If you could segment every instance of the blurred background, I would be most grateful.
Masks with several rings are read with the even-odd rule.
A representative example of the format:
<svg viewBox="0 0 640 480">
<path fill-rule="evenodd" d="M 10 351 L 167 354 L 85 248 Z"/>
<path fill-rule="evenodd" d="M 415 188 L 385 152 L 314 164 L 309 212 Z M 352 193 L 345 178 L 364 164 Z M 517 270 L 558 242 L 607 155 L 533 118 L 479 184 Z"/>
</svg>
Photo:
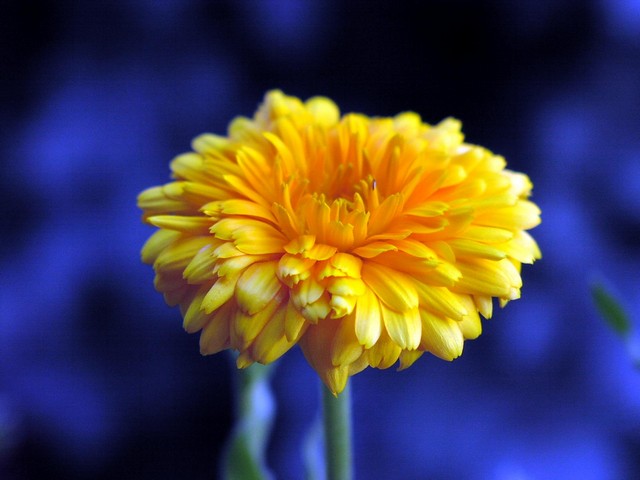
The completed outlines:
<svg viewBox="0 0 640 480">
<path fill-rule="evenodd" d="M 228 355 L 199 356 L 196 336 L 183 333 L 178 310 L 168 308 L 152 286 L 152 268 L 140 263 L 139 250 L 153 230 L 141 224 L 135 198 L 142 189 L 167 182 L 171 157 L 188 150 L 191 138 L 202 132 L 223 133 L 234 115 L 252 115 L 266 90 L 276 88 L 303 98 L 321 94 L 334 99 L 343 110 L 386 116 L 413 109 L 431 124 L 451 115 L 462 120 L 467 139 L 505 156 L 511 169 L 527 172 L 534 183 L 534 201 L 542 207 L 543 223 L 533 231 L 545 258 L 524 270 L 523 298 L 496 312 L 479 339 L 466 343 L 464 356 L 450 364 L 426 355 L 407 372 L 368 370 L 352 379 L 357 478 L 447 479 L 640 479 L 640 378 L 619 338 L 598 318 L 588 288 L 593 278 L 605 279 L 631 313 L 640 310 L 640 2 L 636 0 L 436 1 L 420 2 L 111 0 L 107 1 L 4 1 L 0 7 L 0 241 L 0 478 L 12 480 L 49 479 L 215 479 L 219 455 L 232 423 L 233 370 Z M 303 478 L 302 442 L 318 410 L 318 381 L 296 348 L 279 363 L 273 382 L 279 408 L 267 458 L 278 479 Z"/>
</svg>

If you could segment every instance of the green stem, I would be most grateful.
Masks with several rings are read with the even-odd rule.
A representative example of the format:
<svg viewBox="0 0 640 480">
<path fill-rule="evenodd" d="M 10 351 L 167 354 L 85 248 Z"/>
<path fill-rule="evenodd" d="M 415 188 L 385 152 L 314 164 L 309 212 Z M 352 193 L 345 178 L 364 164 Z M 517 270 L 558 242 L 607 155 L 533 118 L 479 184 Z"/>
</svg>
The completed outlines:
<svg viewBox="0 0 640 480">
<path fill-rule="evenodd" d="M 349 383 L 346 387 L 336 398 L 324 385 L 322 389 L 323 416 L 325 439 L 325 450 L 327 470 L 327 480 L 352 480 L 351 422 L 351 397 Z"/>
<path fill-rule="evenodd" d="M 273 369 L 273 364 L 266 366 L 255 364 L 245 369 L 238 370 L 236 390 L 236 421 L 225 452 L 222 477 L 226 480 L 270 480 L 274 478 L 267 466 L 266 455 L 268 441 L 275 414 L 275 401 L 270 386 L 270 374 Z"/>
</svg>

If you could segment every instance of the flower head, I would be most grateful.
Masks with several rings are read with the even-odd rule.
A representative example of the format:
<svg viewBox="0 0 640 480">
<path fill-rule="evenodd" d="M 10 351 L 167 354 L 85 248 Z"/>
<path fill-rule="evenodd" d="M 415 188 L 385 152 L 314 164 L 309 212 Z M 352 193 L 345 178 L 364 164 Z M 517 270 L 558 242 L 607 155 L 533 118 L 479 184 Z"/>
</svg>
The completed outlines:
<svg viewBox="0 0 640 480">
<path fill-rule="evenodd" d="M 319 96 L 304 102 L 271 90 L 253 118 L 238 117 L 230 124 L 227 136 L 204 134 L 193 140 L 193 152 L 177 156 L 171 164 L 175 181 L 143 191 L 138 200 L 145 221 L 159 228 L 142 249 L 142 260 L 155 266 L 155 285 L 170 306 L 179 305 L 187 332 L 200 332 L 200 351 L 206 355 L 230 348 L 239 352 L 237 366 L 272 362 L 298 343 L 308 361 L 335 394 L 343 389 L 349 376 L 369 366 L 386 369 L 399 361 L 400 368 L 407 368 L 426 351 L 449 361 L 461 355 L 464 340 L 476 338 L 481 332 L 480 316 L 491 318 L 494 296 L 502 305 L 521 296 L 520 266 L 541 257 L 537 244 L 526 231 L 540 223 L 538 207 L 528 200 L 532 186 L 526 175 L 506 170 L 506 160 L 481 147 L 464 143 L 459 121 L 449 118 L 432 127 L 414 113 L 404 113 L 391 118 L 371 118 L 358 114 L 341 115 L 335 103 Z"/>
</svg>

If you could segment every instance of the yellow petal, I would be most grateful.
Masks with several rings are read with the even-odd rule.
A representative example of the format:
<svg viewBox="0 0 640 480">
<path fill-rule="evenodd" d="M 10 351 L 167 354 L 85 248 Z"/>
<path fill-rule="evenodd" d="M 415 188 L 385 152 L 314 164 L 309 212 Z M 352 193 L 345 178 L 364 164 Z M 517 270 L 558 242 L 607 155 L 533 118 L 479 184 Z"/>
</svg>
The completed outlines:
<svg viewBox="0 0 640 480">
<path fill-rule="evenodd" d="M 463 275 L 459 268 L 447 262 L 442 261 L 421 278 L 426 282 L 432 283 L 438 286 L 446 286 L 450 287 L 456 285 L 462 277 Z"/>
<path fill-rule="evenodd" d="M 472 297 L 477 310 L 477 311 L 481 313 L 484 318 L 489 319 L 491 318 L 493 310 L 493 301 L 492 297 L 484 295 L 475 295 Z"/>
<path fill-rule="evenodd" d="M 409 255 L 422 259 L 433 260 L 437 258 L 436 252 L 422 243 L 415 240 L 409 239 L 403 239 L 392 242 L 397 246 L 399 250 L 408 254 Z"/>
<path fill-rule="evenodd" d="M 324 97 L 313 97 L 305 102 L 306 107 L 318 123 L 326 128 L 327 127 L 334 125 L 338 122 L 340 114 L 338 107 L 330 100 Z"/>
<path fill-rule="evenodd" d="M 417 223 L 403 222 L 398 220 L 394 223 L 395 227 L 393 229 L 389 229 L 381 233 L 373 235 L 369 235 L 367 238 L 368 242 L 386 241 L 390 241 L 402 239 L 409 237 L 412 233 L 416 233 L 411 229 L 416 228 L 421 228 L 424 226 Z"/>
<path fill-rule="evenodd" d="M 208 290 L 207 288 L 200 288 L 193 299 L 189 304 L 183 316 L 183 328 L 189 333 L 193 333 L 203 328 L 210 318 L 210 315 L 205 312 L 201 307 L 203 298 Z"/>
<path fill-rule="evenodd" d="M 333 340 L 330 346 L 330 353 L 333 366 L 339 366 L 351 364 L 360 358 L 364 349 L 358 342 L 355 332 L 354 317 L 350 314 L 338 320 L 339 323 L 334 335 Z"/>
<path fill-rule="evenodd" d="M 280 304 L 274 314 L 270 319 L 254 341 L 250 348 L 253 358 L 260 363 L 265 364 L 274 362 L 295 345 L 295 341 L 290 341 L 286 338 L 284 325 L 285 321 L 286 305 Z"/>
<path fill-rule="evenodd" d="M 464 167 L 467 172 L 472 172 L 474 169 L 482 159 L 484 155 L 484 151 L 481 148 L 468 145 L 464 145 L 459 148 L 455 157 L 454 158 L 455 163 L 460 165 Z"/>
<path fill-rule="evenodd" d="M 301 312 L 307 320 L 314 324 L 323 319 L 327 318 L 331 312 L 331 307 L 329 295 L 326 293 L 313 303 L 305 305 L 301 310 Z"/>
<path fill-rule="evenodd" d="M 505 242 L 513 238 L 514 234 L 513 232 L 500 228 L 475 225 L 471 225 L 464 231 L 463 237 L 467 239 L 479 241 L 490 244 L 501 243 Z"/>
<path fill-rule="evenodd" d="M 332 266 L 342 272 L 347 276 L 354 278 L 360 278 L 360 274 L 362 266 L 362 260 L 355 256 L 347 253 L 337 253 L 331 257 L 329 261 Z"/>
<path fill-rule="evenodd" d="M 497 262 L 499 264 L 501 271 L 508 279 L 512 287 L 518 288 L 522 287 L 522 280 L 520 274 L 520 264 L 507 259 Z"/>
<path fill-rule="evenodd" d="M 179 232 L 164 230 L 158 230 L 147 240 L 142 249 L 141 256 L 143 262 L 149 264 L 153 264 L 162 251 L 182 236 Z"/>
<path fill-rule="evenodd" d="M 467 173 L 465 169 L 460 165 L 456 165 L 454 164 L 449 166 L 445 172 L 445 176 L 441 184 L 441 188 L 451 187 L 451 186 L 459 184 L 464 181 L 467 177 Z"/>
<path fill-rule="evenodd" d="M 213 286 L 209 289 L 202 302 L 202 307 L 206 313 L 210 313 L 219 308 L 233 297 L 234 291 L 241 272 L 236 272 L 238 273 L 228 275 L 218 278 Z"/>
<path fill-rule="evenodd" d="M 334 246 L 341 250 L 349 249 L 354 244 L 354 226 L 350 224 L 346 224 L 340 221 L 332 221 L 328 223 L 326 231 L 326 242 L 333 246 Z"/>
<path fill-rule="evenodd" d="M 413 283 L 413 279 L 417 278 L 421 279 L 430 274 L 442 262 L 438 258 L 434 260 L 414 257 L 403 252 L 389 252 L 379 255 L 374 261 L 366 262 L 375 265 L 382 265 L 394 273 L 397 272 L 410 278 L 411 283 Z"/>
<path fill-rule="evenodd" d="M 206 237 L 185 237 L 177 240 L 167 247 L 159 254 L 154 263 L 155 270 L 178 270 L 182 271 L 189 263 L 199 250 L 206 246 L 210 243 L 210 238 Z"/>
<path fill-rule="evenodd" d="M 445 171 L 441 169 L 434 169 L 433 171 L 429 171 L 424 173 L 419 181 L 414 188 L 411 198 L 407 199 L 405 204 L 408 210 L 428 201 L 430 199 L 434 192 L 438 190 L 445 176 Z"/>
<path fill-rule="evenodd" d="M 253 341 L 263 329 L 267 323 L 271 320 L 280 304 L 281 298 L 276 297 L 264 308 L 254 314 L 250 314 L 241 310 L 237 310 L 231 324 L 231 347 L 237 350 L 242 351 L 248 348 Z"/>
<path fill-rule="evenodd" d="M 300 254 L 310 249 L 314 246 L 316 238 L 315 235 L 302 235 L 295 238 L 282 247 L 286 252 L 292 255 Z"/>
<path fill-rule="evenodd" d="M 259 222 L 259 220 L 235 218 L 224 218 L 218 221 L 211 227 L 210 232 L 215 235 L 215 237 L 221 240 L 230 241 L 234 239 L 234 232 L 241 227 L 252 226 Z"/>
<path fill-rule="evenodd" d="M 377 343 L 370 348 L 366 350 L 367 359 L 369 364 L 373 367 L 383 369 L 388 368 L 393 365 L 397 361 L 402 350 L 396 343 L 392 341 L 386 333 L 380 336 L 380 338 Z"/>
<path fill-rule="evenodd" d="M 333 338 L 338 327 L 338 320 L 334 319 L 328 319 L 317 324 L 309 326 L 305 334 L 300 338 L 300 346 L 305 357 L 312 367 L 318 371 L 318 373 L 331 367 L 332 366 L 329 349 L 326 347 L 331 344 Z"/>
<path fill-rule="evenodd" d="M 197 153 L 187 153 L 177 156 L 171 163 L 171 168 L 175 175 L 180 179 L 184 179 L 205 184 L 215 182 L 215 173 L 206 168 L 202 156 Z"/>
<path fill-rule="evenodd" d="M 482 333 L 482 326 L 480 317 L 475 308 L 474 300 L 468 295 L 456 295 L 460 303 L 464 305 L 468 313 L 458 322 L 458 326 L 462 333 L 465 339 L 475 339 Z"/>
<path fill-rule="evenodd" d="M 249 351 L 244 351 L 239 353 L 238 357 L 236 359 L 236 365 L 238 369 L 245 369 L 249 367 L 255 363 Z"/>
<path fill-rule="evenodd" d="M 276 130 L 282 140 L 279 145 L 274 145 L 280 155 L 285 156 L 288 154 L 292 163 L 287 171 L 293 171 L 297 170 L 301 172 L 306 176 L 308 172 L 308 164 L 306 161 L 303 143 L 299 133 L 294 126 L 289 118 L 280 118 L 275 123 Z M 285 147 L 287 152 L 281 152 Z"/>
<path fill-rule="evenodd" d="M 348 296 L 359 296 L 363 294 L 366 288 L 365 283 L 359 278 L 340 277 L 336 278 L 333 278 L 328 282 L 326 290 L 333 295 Z"/>
<path fill-rule="evenodd" d="M 317 263 L 313 260 L 300 257 L 302 256 L 286 254 L 280 258 L 278 265 L 277 274 L 282 282 L 291 287 L 303 280 L 307 279 L 311 274 L 311 268 Z"/>
<path fill-rule="evenodd" d="M 223 259 L 227 259 L 241 256 L 245 256 L 245 254 L 237 249 L 233 244 L 234 243 L 227 241 L 223 241 L 220 245 L 216 247 L 214 251 L 214 255 L 218 258 Z"/>
<path fill-rule="evenodd" d="M 333 256 L 337 250 L 337 248 L 333 246 L 324 244 L 315 244 L 309 249 L 303 252 L 302 253 L 303 257 L 318 261 L 326 260 Z"/>
<path fill-rule="evenodd" d="M 230 216 L 233 215 L 251 217 L 275 223 L 275 218 L 271 211 L 263 205 L 248 200 L 238 199 L 229 199 L 227 200 L 210 202 L 201 207 L 201 211 L 209 215 L 219 213 Z"/>
<path fill-rule="evenodd" d="M 362 371 L 369 366 L 367 356 L 365 351 L 357 360 L 352 363 L 348 365 L 348 376 L 352 376 Z"/>
<path fill-rule="evenodd" d="M 336 395 L 342 391 L 346 385 L 349 374 L 349 366 L 344 366 L 334 367 L 331 358 L 330 349 L 326 347 L 332 343 L 339 325 L 339 320 L 329 319 L 316 325 L 310 326 L 303 337 L 301 338 L 299 343 L 303 353 L 308 362 L 317 372 L 322 380 L 332 393 Z"/>
<path fill-rule="evenodd" d="M 264 132 L 263 134 L 266 139 L 272 144 L 276 151 L 278 155 L 282 160 L 288 171 L 294 171 L 296 168 L 296 164 L 293 156 L 291 151 L 287 145 L 276 135 L 270 132 Z"/>
<path fill-rule="evenodd" d="M 516 205 L 512 206 L 488 211 L 476 217 L 475 224 L 514 230 L 525 230 L 530 229 L 536 226 L 540 223 L 540 210 L 534 203 L 520 199 Z"/>
<path fill-rule="evenodd" d="M 283 286 L 276 275 L 277 261 L 267 262 L 255 263 L 250 266 L 243 272 L 238 281 L 235 290 L 235 298 L 239 309 L 248 314 L 252 315 L 264 309 L 267 305 L 273 299 Z"/>
<path fill-rule="evenodd" d="M 468 312 L 464 305 L 460 303 L 457 296 L 451 292 L 448 288 L 428 285 L 419 282 L 415 283 L 420 299 L 420 308 L 428 310 L 433 313 L 448 317 L 457 320 L 461 320 Z"/>
<path fill-rule="evenodd" d="M 355 319 L 355 331 L 359 342 L 367 349 L 371 348 L 378 340 L 380 336 L 382 328 L 382 322 L 380 304 L 378 298 L 370 289 L 366 289 L 364 293 L 358 298 Z"/>
<path fill-rule="evenodd" d="M 541 253 L 537 244 L 533 238 L 526 231 L 516 231 L 511 240 L 496 246 L 504 251 L 506 255 L 520 262 L 529 264 L 534 262 L 534 260 L 541 258 Z"/>
<path fill-rule="evenodd" d="M 291 293 L 295 304 L 298 308 L 302 308 L 319 300 L 325 291 L 324 287 L 313 277 L 309 277 L 294 287 Z"/>
<path fill-rule="evenodd" d="M 461 331 L 457 323 L 453 320 L 437 316 L 430 313 L 425 310 L 421 310 L 420 314 L 422 322 L 422 338 L 420 344 L 420 348 L 429 351 L 435 355 L 445 360 L 453 360 L 462 354 L 464 338 Z"/>
<path fill-rule="evenodd" d="M 261 262 L 269 259 L 269 256 L 257 255 L 241 255 L 222 259 L 217 262 L 214 269 L 215 273 L 220 277 L 231 275 L 235 275 L 242 271 L 249 266 L 257 262 Z M 214 250 L 217 254 L 218 249 Z"/>
<path fill-rule="evenodd" d="M 179 183 L 181 184 L 183 190 L 181 196 L 187 201 L 196 206 L 201 206 L 206 204 L 215 199 L 219 199 L 228 197 L 228 191 L 218 186 L 206 185 L 201 183 L 184 181 Z"/>
<path fill-rule="evenodd" d="M 382 317 L 387 332 L 392 340 L 403 350 L 413 350 L 419 347 L 422 330 L 419 311 L 418 307 L 402 312 L 398 312 L 387 307 L 382 302 L 381 307 Z"/>
<path fill-rule="evenodd" d="M 398 368 L 399 371 L 403 370 L 409 367 L 417 360 L 422 356 L 424 352 L 417 350 L 408 351 L 406 350 L 401 352 L 399 359 L 400 364 Z"/>
<path fill-rule="evenodd" d="M 268 163 L 262 154 L 249 146 L 243 145 L 236 153 L 236 161 L 241 171 L 241 176 L 256 192 L 260 192 L 260 195 L 266 198 L 274 199 L 274 184 L 268 180 L 273 180 L 271 173 L 271 169 Z"/>
<path fill-rule="evenodd" d="M 379 239 L 386 237 L 391 239 L 402 239 L 412 235 L 416 238 L 426 238 L 430 240 L 439 232 L 443 235 L 447 235 L 447 237 L 451 237 L 452 222 L 449 219 L 453 217 L 434 217 L 436 218 L 424 219 L 417 221 L 410 218 L 403 218 L 394 222 L 394 229 L 388 231 L 392 233 L 398 232 L 403 234 L 395 238 L 392 238 L 389 233 L 384 233 L 369 237 L 369 241 L 375 238 Z M 468 220 L 471 221 L 471 216 Z"/>
<path fill-rule="evenodd" d="M 327 226 L 331 220 L 330 217 L 331 210 L 328 204 L 321 198 L 312 198 L 309 202 L 306 211 L 305 219 L 308 227 L 308 231 L 316 236 L 317 242 L 327 244 L 326 232 Z"/>
<path fill-rule="evenodd" d="M 452 207 L 471 207 L 476 215 L 479 217 L 487 212 L 493 212 L 508 208 L 515 206 L 518 201 L 517 196 L 507 193 L 500 194 L 479 197 L 475 195 L 463 194 L 465 195 L 457 195 L 460 199 L 451 201 Z M 481 225 L 485 224 L 481 222 L 475 222 Z"/>
<path fill-rule="evenodd" d="M 195 254 L 189 263 L 185 268 L 183 274 L 183 278 L 186 279 L 189 284 L 198 284 L 212 280 L 215 276 L 214 271 L 214 265 L 217 260 L 215 256 L 213 255 L 214 245 L 206 245 Z"/>
<path fill-rule="evenodd" d="M 386 242 L 372 242 L 366 245 L 356 248 L 352 252 L 360 257 L 367 258 L 372 258 L 389 251 L 397 251 L 398 247 L 390 243 Z"/>
<path fill-rule="evenodd" d="M 494 246 L 471 240 L 463 239 L 455 239 L 448 242 L 457 258 L 483 258 L 493 260 L 499 260 L 506 257 L 506 253 L 501 249 Z"/>
<path fill-rule="evenodd" d="M 309 325 L 307 321 L 297 308 L 295 306 L 292 300 L 290 300 L 287 305 L 287 309 L 285 315 L 285 335 L 288 341 L 297 341 Z"/>
<path fill-rule="evenodd" d="M 454 252 L 448 244 L 448 242 L 442 241 L 437 241 L 433 242 L 429 242 L 429 246 L 434 250 L 441 259 L 451 264 L 456 262 L 456 258 Z"/>
<path fill-rule="evenodd" d="M 533 186 L 530 180 L 527 175 L 518 172 L 514 172 L 509 170 L 504 170 L 502 173 L 508 180 L 510 184 L 510 193 L 519 196 L 526 197 L 530 195 Z"/>
<path fill-rule="evenodd" d="M 410 215 L 422 217 L 433 217 L 441 215 L 445 213 L 449 208 L 449 204 L 445 202 L 435 201 L 431 201 L 429 202 L 425 202 L 416 207 L 410 209 L 405 211 L 405 214 Z"/>
<path fill-rule="evenodd" d="M 500 297 L 507 297 L 511 289 L 511 281 L 505 274 L 500 266 L 500 262 L 496 262 L 485 260 L 479 260 L 471 262 L 458 262 L 457 267 L 463 275 L 457 282 L 453 290 L 458 293 L 481 294 Z"/>
<path fill-rule="evenodd" d="M 336 396 L 343 391 L 346 386 L 349 376 L 349 368 L 346 366 L 342 366 L 338 367 L 330 368 L 321 372 L 319 372 L 322 380 L 335 397 Z"/>
<path fill-rule="evenodd" d="M 204 154 L 211 152 L 215 152 L 229 148 L 229 139 L 221 136 L 208 133 L 202 134 L 193 139 L 191 144 L 193 149 L 198 152 Z"/>
<path fill-rule="evenodd" d="M 278 203 L 274 203 L 272 209 L 276 222 L 280 229 L 287 238 L 297 238 L 299 235 L 301 227 L 298 223 L 297 219 L 291 211 Z M 284 250 L 288 251 L 285 244 Z"/>
<path fill-rule="evenodd" d="M 150 223 L 157 227 L 172 230 L 188 233 L 192 235 L 204 235 L 209 233 L 209 229 L 213 223 L 210 217 L 198 216 L 161 215 L 160 215 L 155 215 L 148 218 L 149 223 Z"/>
<path fill-rule="evenodd" d="M 230 306 L 226 305 L 217 311 L 210 319 L 203 329 L 199 341 L 201 355 L 208 355 L 213 354 L 230 347 L 230 321 L 232 312 Z"/>
<path fill-rule="evenodd" d="M 367 285 L 378 297 L 382 302 L 392 309 L 399 311 L 406 311 L 417 307 L 419 302 L 417 293 L 413 283 L 408 276 L 384 266 L 371 262 L 365 262 L 362 269 L 362 278 Z"/>
<path fill-rule="evenodd" d="M 233 240 L 236 248 L 242 252 L 248 254 L 260 254 L 283 253 L 283 247 L 286 241 L 283 235 L 272 226 L 262 221 L 251 219 L 244 219 L 225 218 L 216 223 L 211 229 L 212 233 L 215 233 L 216 237 L 225 240 Z"/>
<path fill-rule="evenodd" d="M 181 196 L 172 199 L 167 193 L 167 185 L 149 188 L 145 190 L 138 195 L 137 206 L 145 212 L 145 217 L 156 214 L 185 212 L 194 210 L 193 206 Z"/>
<path fill-rule="evenodd" d="M 264 198 L 261 193 L 255 191 L 253 187 L 240 177 L 235 175 L 227 174 L 223 176 L 223 177 L 227 184 L 239 194 L 252 201 L 262 205 L 266 208 L 269 208 L 271 202 Z"/>
<path fill-rule="evenodd" d="M 357 300 L 357 296 L 341 295 L 331 295 L 329 302 L 329 305 L 331 309 L 331 313 L 330 314 L 331 318 L 341 318 L 352 313 L 356 305 Z"/>
<path fill-rule="evenodd" d="M 401 194 L 394 194 L 387 197 L 380 206 L 371 213 L 368 229 L 370 235 L 375 235 L 384 232 L 390 223 L 402 212 L 403 198 Z"/>
</svg>

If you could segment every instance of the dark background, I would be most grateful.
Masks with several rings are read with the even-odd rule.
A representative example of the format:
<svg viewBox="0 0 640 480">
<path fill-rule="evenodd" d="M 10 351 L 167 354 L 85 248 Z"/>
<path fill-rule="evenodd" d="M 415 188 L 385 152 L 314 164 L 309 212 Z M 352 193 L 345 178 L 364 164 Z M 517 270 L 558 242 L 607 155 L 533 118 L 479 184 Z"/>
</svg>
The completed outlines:
<svg viewBox="0 0 640 480">
<path fill-rule="evenodd" d="M 178 310 L 168 308 L 153 288 L 151 267 L 140 264 L 139 249 L 153 230 L 141 224 L 135 202 L 139 190 L 168 181 L 170 158 L 189 149 L 190 139 L 203 131 L 222 133 L 234 115 L 252 115 L 266 90 L 276 88 L 303 98 L 321 94 L 334 99 L 343 110 L 384 116 L 414 109 L 430 124 L 452 115 L 462 120 L 467 139 L 506 156 L 510 168 L 528 173 L 535 184 L 534 199 L 543 209 L 543 224 L 532 232 L 542 246 L 543 261 L 524 268 L 523 298 L 496 312 L 479 339 L 466 344 L 464 356 L 450 364 L 427 355 L 406 372 L 368 370 L 352 379 L 357 477 L 361 478 L 530 480 L 537 479 L 631 479 L 640 476 L 640 378 L 621 342 L 596 315 L 588 291 L 593 278 L 605 279 L 632 313 L 640 308 L 640 4 L 637 0 L 437 1 L 414 2 L 272 1 L 5 1 L 0 4 L 0 280 L 0 479 L 138 479 L 215 478 L 220 450 L 232 423 L 232 367 L 227 354 L 204 358 L 198 354 L 197 337 L 182 332 Z M 268 459 L 278 479 L 302 479 L 301 443 L 317 412 L 318 380 L 296 348 L 281 360 L 273 379 L 279 410 Z"/>
</svg>

